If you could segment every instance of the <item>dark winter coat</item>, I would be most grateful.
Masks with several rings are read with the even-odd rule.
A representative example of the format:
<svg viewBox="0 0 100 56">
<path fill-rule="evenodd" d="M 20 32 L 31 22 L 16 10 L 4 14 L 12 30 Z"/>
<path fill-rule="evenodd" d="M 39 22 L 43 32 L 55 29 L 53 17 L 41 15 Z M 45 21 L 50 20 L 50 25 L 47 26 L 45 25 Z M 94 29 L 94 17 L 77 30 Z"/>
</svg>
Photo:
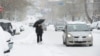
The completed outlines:
<svg viewBox="0 0 100 56">
<path fill-rule="evenodd" d="M 43 32 L 42 25 L 38 25 L 37 27 L 36 25 L 36 33 L 38 34 L 42 34 Z"/>
</svg>

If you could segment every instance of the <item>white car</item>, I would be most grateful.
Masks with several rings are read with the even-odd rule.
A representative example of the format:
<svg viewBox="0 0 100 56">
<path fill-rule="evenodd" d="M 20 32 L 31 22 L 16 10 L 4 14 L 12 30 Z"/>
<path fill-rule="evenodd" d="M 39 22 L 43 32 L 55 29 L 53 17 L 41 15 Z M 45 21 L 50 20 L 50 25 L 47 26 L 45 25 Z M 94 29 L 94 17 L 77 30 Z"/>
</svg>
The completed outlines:
<svg viewBox="0 0 100 56">
<path fill-rule="evenodd" d="M 94 22 L 91 24 L 91 28 L 94 29 L 100 29 L 100 21 L 96 21 L 98 22 Z"/>
<path fill-rule="evenodd" d="M 13 46 L 13 42 L 11 42 L 12 38 L 11 34 L 3 30 L 1 26 L 0 27 L 0 56 L 1 56 L 1 51 L 3 53 L 7 53 L 9 51 L 10 53 L 10 48 L 11 50 Z"/>
<path fill-rule="evenodd" d="M 59 22 L 55 23 L 55 31 L 61 31 L 65 28 L 65 24 L 67 23 L 64 22 Z"/>
<path fill-rule="evenodd" d="M 93 44 L 93 37 L 90 30 L 90 26 L 86 25 L 88 24 L 77 22 L 78 23 L 73 22 L 71 23 L 67 23 L 67 25 L 65 27 L 63 37 L 63 44 L 68 45 L 66 46 L 73 45 L 85 45 L 92 46 Z"/>
<path fill-rule="evenodd" d="M 12 26 L 11 21 L 4 19 L 0 19 L 0 26 L 4 29 L 2 30 L 9 32 L 12 36 Z"/>
<path fill-rule="evenodd" d="M 64 29 L 65 25 L 63 24 L 58 24 L 56 25 L 55 26 L 55 31 L 62 31 Z"/>
</svg>

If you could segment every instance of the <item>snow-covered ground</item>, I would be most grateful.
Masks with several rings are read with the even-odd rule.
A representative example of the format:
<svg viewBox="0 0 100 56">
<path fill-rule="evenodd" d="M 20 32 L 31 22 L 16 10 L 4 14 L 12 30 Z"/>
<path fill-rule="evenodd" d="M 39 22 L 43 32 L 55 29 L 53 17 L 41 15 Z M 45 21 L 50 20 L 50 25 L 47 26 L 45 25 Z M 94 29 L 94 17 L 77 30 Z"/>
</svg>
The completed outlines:
<svg viewBox="0 0 100 56">
<path fill-rule="evenodd" d="M 62 44 L 62 35 L 64 33 L 59 31 L 59 32 L 52 31 L 48 30 L 50 31 L 45 31 L 43 35 L 43 40 L 42 44 L 37 44 L 36 38 L 35 29 L 30 27 L 27 27 L 27 30 L 26 30 L 19 35 L 17 35 L 13 37 L 14 44 L 13 48 L 9 54 L 9 56 L 100 56 L 100 43 L 99 45 L 100 39 L 100 31 L 94 30 L 93 33 L 93 40 L 94 38 L 93 42 L 95 44 L 91 47 L 79 46 L 74 46 L 68 47 Z"/>
</svg>

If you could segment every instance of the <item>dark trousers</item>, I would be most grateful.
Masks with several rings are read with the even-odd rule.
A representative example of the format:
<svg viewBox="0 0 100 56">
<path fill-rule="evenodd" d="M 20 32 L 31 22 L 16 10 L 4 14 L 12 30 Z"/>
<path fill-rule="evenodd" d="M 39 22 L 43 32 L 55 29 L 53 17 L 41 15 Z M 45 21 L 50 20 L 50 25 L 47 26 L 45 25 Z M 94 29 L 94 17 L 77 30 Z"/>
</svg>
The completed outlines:
<svg viewBox="0 0 100 56">
<path fill-rule="evenodd" d="M 42 41 L 42 34 L 37 34 L 37 43 Z"/>
</svg>

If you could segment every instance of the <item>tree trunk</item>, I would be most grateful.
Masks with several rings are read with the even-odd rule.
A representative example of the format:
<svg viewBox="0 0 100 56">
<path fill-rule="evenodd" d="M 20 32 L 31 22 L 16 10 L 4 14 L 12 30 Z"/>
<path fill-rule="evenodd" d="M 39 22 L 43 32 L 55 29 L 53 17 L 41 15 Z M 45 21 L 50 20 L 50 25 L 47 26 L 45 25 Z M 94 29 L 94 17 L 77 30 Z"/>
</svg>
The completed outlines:
<svg viewBox="0 0 100 56">
<path fill-rule="evenodd" d="M 87 3 L 86 0 L 84 0 L 85 12 L 87 18 L 90 23 L 92 23 L 93 20 L 91 19 L 88 13 L 87 7 Z"/>
</svg>

